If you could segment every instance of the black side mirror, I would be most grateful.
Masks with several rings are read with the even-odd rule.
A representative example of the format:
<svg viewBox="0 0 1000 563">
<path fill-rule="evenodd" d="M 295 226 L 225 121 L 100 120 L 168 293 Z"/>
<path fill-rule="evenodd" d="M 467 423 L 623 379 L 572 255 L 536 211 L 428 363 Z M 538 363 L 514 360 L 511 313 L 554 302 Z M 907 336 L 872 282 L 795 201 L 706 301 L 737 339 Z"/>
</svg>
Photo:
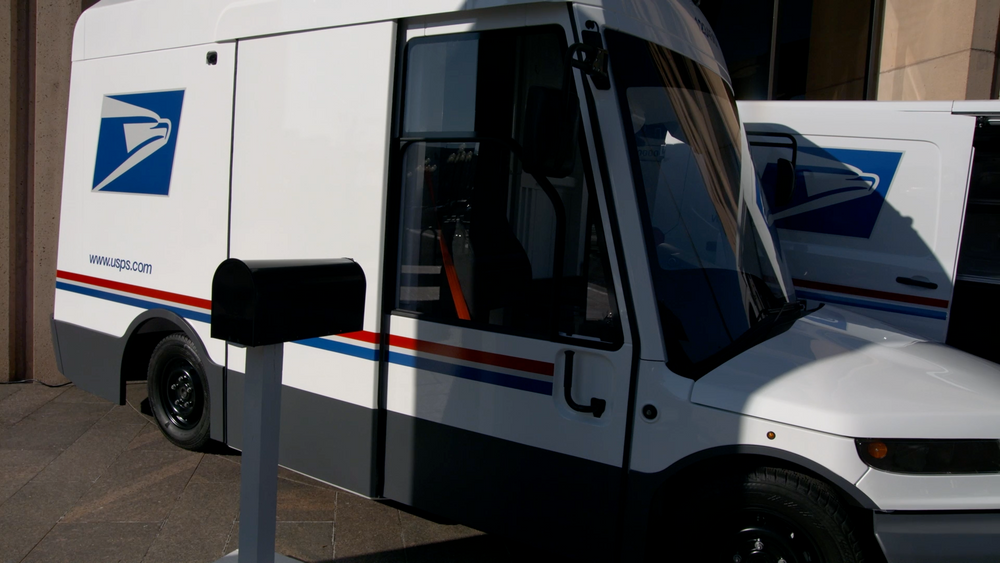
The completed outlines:
<svg viewBox="0 0 1000 563">
<path fill-rule="evenodd" d="M 791 202 L 795 185 L 795 168 L 789 160 L 780 157 L 777 161 L 777 171 L 775 189 L 775 205 L 780 208 L 786 206 Z"/>
<path fill-rule="evenodd" d="M 523 157 L 523 169 L 529 173 L 552 178 L 564 178 L 573 172 L 580 119 L 578 98 L 574 95 L 568 95 L 564 90 L 533 85 L 529 90 L 524 118 Z"/>
</svg>

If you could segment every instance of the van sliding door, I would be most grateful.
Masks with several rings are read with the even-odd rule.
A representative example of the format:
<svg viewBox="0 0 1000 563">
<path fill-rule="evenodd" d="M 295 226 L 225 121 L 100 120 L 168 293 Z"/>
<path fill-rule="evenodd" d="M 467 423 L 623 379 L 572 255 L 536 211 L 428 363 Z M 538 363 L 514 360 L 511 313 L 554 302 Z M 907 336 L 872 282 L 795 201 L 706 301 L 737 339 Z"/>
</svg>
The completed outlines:
<svg viewBox="0 0 1000 563">
<path fill-rule="evenodd" d="M 376 447 L 379 308 L 383 237 L 380 219 L 384 214 L 390 96 L 397 26 L 391 21 L 251 39 L 239 42 L 237 75 L 232 186 L 230 256 L 246 260 L 352 258 L 363 268 L 367 282 L 363 332 L 294 342 L 284 345 L 280 461 L 282 465 L 365 495 L 375 495 L 374 460 Z M 239 447 L 245 349 L 228 346 L 228 426 L 231 445 Z"/>
</svg>

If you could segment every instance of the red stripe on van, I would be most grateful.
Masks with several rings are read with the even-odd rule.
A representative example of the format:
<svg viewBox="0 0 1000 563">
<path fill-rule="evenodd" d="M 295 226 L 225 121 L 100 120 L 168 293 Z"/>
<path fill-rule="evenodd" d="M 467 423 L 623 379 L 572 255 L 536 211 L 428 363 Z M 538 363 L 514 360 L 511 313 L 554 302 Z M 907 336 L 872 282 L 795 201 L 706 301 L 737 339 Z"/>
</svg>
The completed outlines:
<svg viewBox="0 0 1000 563">
<path fill-rule="evenodd" d="M 358 332 L 345 333 L 337 335 L 337 336 L 371 344 L 378 344 L 380 336 L 379 334 L 366 331 L 356 331 Z"/>
<path fill-rule="evenodd" d="M 194 297 L 113 281 L 64 271 L 57 269 L 57 278 L 96 286 L 172 302 L 203 309 L 211 310 L 211 301 Z"/>
<path fill-rule="evenodd" d="M 947 309 L 950 303 L 946 300 L 902 294 L 890 292 L 819 282 L 797 279 L 793 279 L 793 284 L 798 287 L 874 298 L 893 301 L 910 303 Z"/>
<path fill-rule="evenodd" d="M 390 335 L 389 345 L 401 348 L 485 364 L 548 376 L 554 376 L 554 364 L 550 363 L 505 355 L 469 349 L 394 335 Z"/>
</svg>

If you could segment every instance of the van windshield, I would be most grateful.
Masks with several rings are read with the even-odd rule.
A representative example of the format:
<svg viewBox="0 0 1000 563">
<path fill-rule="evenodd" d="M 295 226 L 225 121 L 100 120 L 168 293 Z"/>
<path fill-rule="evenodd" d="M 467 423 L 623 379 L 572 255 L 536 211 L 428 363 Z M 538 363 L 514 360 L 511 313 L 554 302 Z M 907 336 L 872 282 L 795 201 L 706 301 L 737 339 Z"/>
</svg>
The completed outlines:
<svg viewBox="0 0 1000 563">
<path fill-rule="evenodd" d="M 720 76 L 685 56 L 635 37 L 609 30 L 607 34 L 612 66 L 628 140 L 633 175 L 639 201 L 649 262 L 671 371 L 694 378 L 703 375 L 732 356 L 770 336 L 798 311 L 790 283 L 785 283 L 776 240 L 764 220 L 763 203 L 752 184 L 745 187 L 750 194 L 741 193 L 742 142 L 739 121 L 731 92 Z"/>
</svg>

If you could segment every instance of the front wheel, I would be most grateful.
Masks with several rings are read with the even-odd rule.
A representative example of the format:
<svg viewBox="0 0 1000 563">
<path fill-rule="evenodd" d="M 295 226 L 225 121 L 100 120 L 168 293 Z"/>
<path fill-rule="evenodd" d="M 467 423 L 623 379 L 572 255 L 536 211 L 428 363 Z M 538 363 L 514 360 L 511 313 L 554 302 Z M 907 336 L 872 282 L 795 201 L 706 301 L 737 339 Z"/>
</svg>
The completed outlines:
<svg viewBox="0 0 1000 563">
<path fill-rule="evenodd" d="M 159 428 L 166 438 L 177 446 L 192 450 L 203 448 L 209 441 L 209 390 L 202 362 L 191 340 L 185 335 L 179 333 L 169 335 L 159 342 L 152 353 L 147 375 L 147 387 L 150 406 Z"/>
<path fill-rule="evenodd" d="M 683 537 L 693 540 L 689 545 L 693 552 L 703 554 L 706 561 L 720 561 L 736 563 L 862 563 L 863 557 L 862 548 L 848 518 L 845 508 L 829 485 L 811 476 L 779 468 L 758 468 L 735 477 L 728 477 L 704 482 L 698 493 L 685 503 L 691 510 L 690 519 L 677 514 L 679 507 L 668 507 L 680 518 Z"/>
</svg>

